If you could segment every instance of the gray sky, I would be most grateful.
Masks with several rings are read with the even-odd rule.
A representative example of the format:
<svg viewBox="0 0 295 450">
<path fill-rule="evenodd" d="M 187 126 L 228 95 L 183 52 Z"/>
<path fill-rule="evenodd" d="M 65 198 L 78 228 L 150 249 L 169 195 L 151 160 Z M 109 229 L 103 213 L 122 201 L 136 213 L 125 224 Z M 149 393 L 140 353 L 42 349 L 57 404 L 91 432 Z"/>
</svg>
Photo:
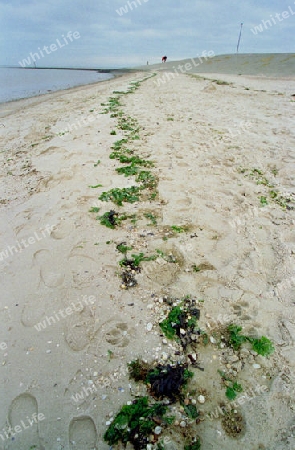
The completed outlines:
<svg viewBox="0 0 295 450">
<path fill-rule="evenodd" d="M 87 67 L 123 67 L 160 62 L 161 56 L 167 55 L 169 60 L 183 59 L 187 57 L 195 57 L 204 50 L 220 54 L 235 52 L 240 29 L 240 23 L 244 23 L 240 49 L 240 53 L 252 53 L 295 52 L 294 34 L 295 14 L 295 0 L 283 0 L 148 0 L 114 0 L 0 0 L 0 38 L 1 42 L 0 65 L 19 65 L 19 61 L 30 58 L 30 53 L 38 53 L 39 57 L 34 56 L 38 66 Z M 69 32 L 77 32 L 74 37 L 67 37 Z M 261 26 L 260 31 L 252 32 L 257 25 Z"/>
</svg>

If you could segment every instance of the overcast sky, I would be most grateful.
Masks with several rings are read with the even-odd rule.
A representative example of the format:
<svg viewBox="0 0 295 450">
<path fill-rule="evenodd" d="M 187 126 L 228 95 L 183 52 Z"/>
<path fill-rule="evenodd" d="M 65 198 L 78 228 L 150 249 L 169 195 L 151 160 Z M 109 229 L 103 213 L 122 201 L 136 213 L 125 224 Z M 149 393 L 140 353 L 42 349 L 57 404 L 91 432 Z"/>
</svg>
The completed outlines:
<svg viewBox="0 0 295 450">
<path fill-rule="evenodd" d="M 87 67 L 123 67 L 160 62 L 161 56 L 167 55 L 169 60 L 176 60 L 196 56 L 204 50 L 212 51 L 216 54 L 232 53 L 236 51 L 241 22 L 244 23 L 239 53 L 282 52 L 295 53 L 295 0 L 286 0 L 135 0 L 131 1 L 121 0 L 0 0 L 0 65 L 17 65 L 32 53 L 39 53 L 40 60 L 35 56 L 38 66 Z M 263 30 L 254 35 L 253 28 L 262 24 Z M 272 26 L 264 26 L 262 21 L 270 20 L 273 16 Z M 77 32 L 71 41 L 67 36 L 69 32 Z M 282 17 L 283 11 L 289 11 L 289 16 Z M 42 50 L 46 46 L 48 51 Z"/>
</svg>

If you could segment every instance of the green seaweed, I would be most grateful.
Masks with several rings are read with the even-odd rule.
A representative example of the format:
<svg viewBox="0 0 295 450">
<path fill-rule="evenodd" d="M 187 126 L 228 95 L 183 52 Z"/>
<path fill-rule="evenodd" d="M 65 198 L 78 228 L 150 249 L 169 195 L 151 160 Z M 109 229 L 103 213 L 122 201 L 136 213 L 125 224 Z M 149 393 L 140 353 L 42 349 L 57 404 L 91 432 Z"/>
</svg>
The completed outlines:
<svg viewBox="0 0 295 450">
<path fill-rule="evenodd" d="M 226 390 L 226 397 L 230 400 L 232 401 L 233 400 L 236 398 L 238 392 L 239 393 L 243 391 L 243 390 L 242 386 L 238 383 L 237 382 L 233 382 L 232 386 L 228 386 Z"/>
<path fill-rule="evenodd" d="M 263 207 L 264 206 L 268 204 L 267 198 L 264 196 L 260 196 L 260 203 Z"/>
<path fill-rule="evenodd" d="M 193 442 L 190 444 L 184 446 L 184 450 L 200 450 L 201 448 L 201 443 L 199 438 L 196 438 L 198 439 L 194 442 Z"/>
<path fill-rule="evenodd" d="M 133 247 L 129 247 L 125 245 L 127 243 L 123 242 L 119 244 L 116 247 L 117 250 L 121 253 L 126 254 L 128 250 L 131 250 L 132 248 Z"/>
<path fill-rule="evenodd" d="M 131 164 L 131 165 L 123 167 L 117 168 L 116 167 L 116 171 L 120 174 L 124 174 L 125 176 L 126 177 L 136 175 L 139 171 L 140 169 L 136 166 L 133 164 Z"/>
<path fill-rule="evenodd" d="M 124 214 L 120 216 L 116 211 L 111 210 L 107 212 L 105 212 L 102 216 L 98 216 L 96 219 L 100 221 L 101 225 L 104 225 L 109 228 L 114 229 L 116 228 L 116 226 L 120 225 L 121 221 L 126 220 L 128 215 Z"/>
<path fill-rule="evenodd" d="M 114 143 L 111 148 L 114 150 L 120 150 L 124 144 L 128 143 L 128 139 L 121 139 L 119 140 L 114 142 Z"/>
<path fill-rule="evenodd" d="M 232 324 L 230 325 L 229 325 L 227 329 L 229 333 L 229 345 L 235 350 L 239 350 L 242 344 L 247 341 L 247 337 L 243 335 L 240 334 L 241 330 L 242 332 L 242 328 L 243 327 Z"/>
<path fill-rule="evenodd" d="M 156 216 L 151 213 L 145 213 L 143 214 L 145 218 L 149 219 L 151 222 L 151 223 L 147 225 L 150 225 L 157 226 L 157 221 Z"/>
<path fill-rule="evenodd" d="M 264 356 L 268 356 L 272 354 L 275 350 L 275 349 L 272 343 L 269 339 L 264 336 L 263 335 L 260 339 L 252 338 L 248 338 L 252 344 L 252 349 L 258 353 L 260 355 Z"/>
<path fill-rule="evenodd" d="M 145 187 L 143 188 L 151 189 L 155 188 L 157 185 L 157 180 L 155 176 L 149 171 L 141 171 L 136 178 L 136 182 L 143 183 L 141 184 Z"/>
<path fill-rule="evenodd" d="M 171 228 L 174 232 L 178 233 L 182 233 L 186 231 L 184 227 L 173 225 L 172 224 Z"/>
<path fill-rule="evenodd" d="M 148 397 L 141 397 L 133 401 L 131 405 L 124 405 L 104 434 L 104 439 L 109 445 L 113 445 L 117 444 L 121 441 L 124 446 L 129 442 L 131 442 L 136 450 L 141 450 L 145 449 L 150 435 L 153 431 L 157 423 L 153 419 L 156 417 L 160 417 L 165 422 L 165 414 L 167 410 L 167 407 L 158 402 L 150 406 Z"/>
<path fill-rule="evenodd" d="M 199 417 L 199 413 L 195 405 L 191 404 L 187 405 L 184 405 L 184 411 L 187 415 L 188 417 L 192 419 L 197 419 L 195 418 Z"/>
<path fill-rule="evenodd" d="M 237 382 L 228 377 L 223 371 L 219 370 L 218 371 L 218 372 L 222 378 L 222 379 L 226 384 L 226 392 L 225 394 L 228 399 L 232 401 L 233 400 L 236 398 L 237 394 L 242 392 L 243 390 L 242 386 Z"/>
<path fill-rule="evenodd" d="M 264 356 L 268 356 L 272 354 L 275 349 L 271 341 L 267 337 L 263 336 L 260 338 L 254 338 L 249 336 L 241 335 L 242 327 L 232 324 L 227 327 L 227 331 L 229 332 L 229 338 L 228 342 L 231 347 L 235 350 L 239 350 L 243 343 L 248 342 L 252 344 L 252 349 L 260 355 Z"/>
<path fill-rule="evenodd" d="M 99 199 L 103 201 L 111 201 L 119 206 L 123 206 L 123 202 L 134 203 L 138 201 L 139 201 L 140 197 L 139 196 L 141 190 L 140 187 L 136 186 L 132 186 L 128 188 L 115 188 L 108 191 L 104 192 L 100 195 Z"/>
<path fill-rule="evenodd" d="M 174 306 L 169 313 L 167 318 L 162 321 L 159 325 L 165 335 L 168 339 L 174 339 L 176 335 L 176 330 L 175 325 L 180 325 L 180 321 L 179 317 L 183 312 L 180 306 Z"/>
<path fill-rule="evenodd" d="M 131 265 L 135 267 L 138 267 L 142 261 L 151 261 L 157 259 L 158 256 L 156 255 L 149 256 L 145 256 L 144 253 L 140 253 L 137 255 L 138 254 L 133 254 L 131 255 L 133 259 L 131 260 L 127 260 L 129 259 L 125 258 L 119 262 L 120 267 L 125 266 L 129 266 Z"/>
<path fill-rule="evenodd" d="M 89 209 L 89 213 L 90 212 L 98 213 L 100 210 L 100 208 L 98 207 L 92 207 Z"/>
</svg>

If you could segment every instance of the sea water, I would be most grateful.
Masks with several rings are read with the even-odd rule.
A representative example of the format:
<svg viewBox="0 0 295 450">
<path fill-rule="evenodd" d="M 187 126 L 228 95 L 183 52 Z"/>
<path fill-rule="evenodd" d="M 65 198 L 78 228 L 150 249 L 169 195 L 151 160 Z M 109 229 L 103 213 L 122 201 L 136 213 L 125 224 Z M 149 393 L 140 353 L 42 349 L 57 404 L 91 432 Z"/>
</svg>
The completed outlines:
<svg viewBox="0 0 295 450">
<path fill-rule="evenodd" d="M 100 73 L 96 70 L 86 70 L 76 69 L 72 70 L 66 69 L 40 69 L 4 68 L 0 68 L 0 103 L 18 99 L 31 97 L 46 93 L 60 90 L 82 85 L 85 85 L 110 79 L 114 76 L 109 73 Z"/>
</svg>

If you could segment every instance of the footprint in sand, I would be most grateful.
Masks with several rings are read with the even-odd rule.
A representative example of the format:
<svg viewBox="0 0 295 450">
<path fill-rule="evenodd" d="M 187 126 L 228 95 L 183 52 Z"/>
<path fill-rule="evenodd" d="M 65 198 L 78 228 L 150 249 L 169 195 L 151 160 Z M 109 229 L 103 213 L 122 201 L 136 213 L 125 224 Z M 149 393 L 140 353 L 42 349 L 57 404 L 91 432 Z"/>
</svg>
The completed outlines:
<svg viewBox="0 0 295 450">
<path fill-rule="evenodd" d="M 97 281 L 98 266 L 97 262 L 91 257 L 85 254 L 79 254 L 79 244 L 83 245 L 82 241 L 81 243 L 77 243 L 76 248 L 74 247 L 69 256 L 68 263 L 70 269 L 72 274 L 74 285 L 80 289 L 88 287 L 93 285 Z"/>
<path fill-rule="evenodd" d="M 45 286 L 41 287 L 37 286 L 22 297 L 22 302 L 25 301 L 21 315 L 21 322 L 23 326 L 28 327 L 32 327 L 44 320 L 45 315 L 52 316 L 54 312 L 60 310 L 64 306 L 61 300 L 66 295 L 58 291 L 59 292 L 48 290 Z M 40 332 L 43 328 L 41 326 Z"/>
<path fill-rule="evenodd" d="M 92 400 L 92 396 L 88 394 L 87 387 L 89 390 L 89 385 L 85 384 L 86 395 L 83 389 L 82 384 L 87 379 L 84 375 L 81 370 L 78 370 L 74 376 L 69 382 L 64 392 L 65 399 L 78 407 L 80 407 L 88 401 Z M 90 389 L 91 391 L 91 386 Z"/>
<path fill-rule="evenodd" d="M 123 322 L 118 318 L 112 318 L 103 324 L 100 328 L 99 333 L 101 336 L 97 342 L 96 348 L 101 347 L 101 345 L 104 349 L 111 345 L 118 348 L 124 348 L 129 345 L 131 340 L 136 338 L 136 331 L 135 327 L 131 326 L 127 322 Z M 91 349 L 93 354 L 96 354 L 93 347 L 93 349 Z"/>
<path fill-rule="evenodd" d="M 122 322 L 118 319 L 112 319 L 101 325 L 99 324 L 99 320 L 95 318 L 94 313 L 89 307 L 85 307 L 82 311 L 70 317 L 67 323 L 65 334 L 65 339 L 69 347 L 74 351 L 80 351 L 88 346 L 87 353 L 96 356 L 99 352 L 101 347 L 104 347 L 106 343 L 115 347 L 123 348 L 129 346 L 131 338 L 135 338 L 135 328 L 130 326 L 128 323 Z"/>
<path fill-rule="evenodd" d="M 70 424 L 69 430 L 70 448 L 72 450 L 98 450 L 97 443 L 97 433 L 95 425 L 91 417 L 87 416 L 80 416 L 82 417 L 73 418 Z"/>
<path fill-rule="evenodd" d="M 40 278 L 44 285 L 48 287 L 56 287 L 62 285 L 64 281 L 65 275 L 64 271 L 56 271 L 57 264 L 55 258 L 52 257 L 49 250 L 45 249 L 40 249 L 34 254 L 33 259 L 33 264 L 40 266 Z"/>
<path fill-rule="evenodd" d="M 95 335 L 95 317 L 93 312 L 90 307 L 83 306 L 85 307 L 79 312 L 75 312 L 75 314 L 71 315 L 68 320 L 66 326 L 65 335 L 65 339 L 71 350 L 76 351 L 80 351 L 84 349 L 93 339 Z"/>
<path fill-rule="evenodd" d="M 17 431 L 11 439 L 14 441 L 9 444 L 8 449 L 26 449 L 35 448 L 39 450 L 46 450 L 40 443 L 39 432 L 39 423 L 46 419 L 45 415 L 38 412 L 38 405 L 35 397 L 28 393 L 24 393 L 15 398 L 10 405 L 8 416 L 8 425 Z"/>
<path fill-rule="evenodd" d="M 59 185 L 59 184 L 72 179 L 74 175 L 74 172 L 70 170 L 62 170 L 56 174 L 52 175 L 47 178 L 42 179 L 36 189 L 37 192 L 43 192 L 41 191 L 52 189 Z"/>
<path fill-rule="evenodd" d="M 166 259 L 162 258 L 158 258 L 157 262 L 147 262 L 145 266 L 145 270 L 140 274 L 146 279 L 150 280 L 150 282 L 155 283 L 161 286 L 167 286 L 174 283 L 177 279 L 181 271 L 181 267 L 183 266 L 184 262 L 184 258 L 181 252 L 175 245 L 170 248 L 162 249 Z"/>
<path fill-rule="evenodd" d="M 23 326 L 28 327 L 32 327 L 39 322 L 41 322 L 42 319 L 45 315 L 45 302 L 40 295 L 37 299 L 35 295 L 33 300 L 30 295 L 28 300 L 25 304 L 22 311 L 21 318 L 21 322 Z"/>
<path fill-rule="evenodd" d="M 46 149 L 41 151 L 40 154 L 41 155 L 55 155 L 59 153 L 59 154 L 64 155 L 65 151 L 65 149 L 62 149 L 62 151 L 59 147 L 51 146 L 47 148 Z"/>
<path fill-rule="evenodd" d="M 64 391 L 64 400 L 65 404 L 73 405 L 80 410 L 80 414 L 85 413 L 94 407 L 94 402 L 99 400 L 102 396 L 100 391 L 105 384 L 100 379 L 103 375 L 107 381 L 109 378 L 109 363 L 102 363 L 91 356 L 93 355 L 89 355 L 89 362 L 85 358 L 85 364 L 87 362 L 87 367 L 85 371 L 78 370 L 73 377 L 68 383 Z"/>
<path fill-rule="evenodd" d="M 130 341 L 130 337 L 128 335 L 128 331 L 130 332 L 128 324 L 123 322 L 119 322 L 112 324 L 108 331 L 106 332 L 104 337 L 107 343 L 119 347 L 126 347 L 128 346 Z"/>
<path fill-rule="evenodd" d="M 60 220 L 53 228 L 50 234 L 50 237 L 56 240 L 59 240 L 64 239 L 70 235 L 74 230 L 75 228 L 74 224 L 68 221 L 64 220 Z"/>
</svg>

